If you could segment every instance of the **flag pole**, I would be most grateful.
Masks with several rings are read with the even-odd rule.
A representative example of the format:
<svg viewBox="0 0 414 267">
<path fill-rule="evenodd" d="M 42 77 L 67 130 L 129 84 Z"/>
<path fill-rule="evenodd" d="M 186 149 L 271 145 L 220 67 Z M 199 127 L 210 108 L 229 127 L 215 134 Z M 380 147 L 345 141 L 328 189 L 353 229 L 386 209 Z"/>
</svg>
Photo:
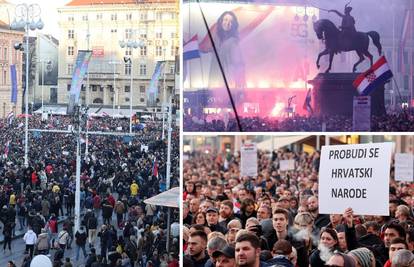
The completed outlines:
<svg viewBox="0 0 414 267">
<path fill-rule="evenodd" d="M 204 23 L 205 24 L 208 35 L 211 41 L 215 56 L 216 56 L 220 70 L 222 74 L 226 89 L 229 96 L 232 107 L 234 112 L 238 127 L 240 132 L 243 132 L 240 121 L 234 101 L 231 93 L 229 87 L 227 79 L 224 73 L 224 70 L 220 59 L 218 55 L 218 52 L 211 33 L 203 11 L 201 7 L 200 0 L 197 0 Z"/>
</svg>

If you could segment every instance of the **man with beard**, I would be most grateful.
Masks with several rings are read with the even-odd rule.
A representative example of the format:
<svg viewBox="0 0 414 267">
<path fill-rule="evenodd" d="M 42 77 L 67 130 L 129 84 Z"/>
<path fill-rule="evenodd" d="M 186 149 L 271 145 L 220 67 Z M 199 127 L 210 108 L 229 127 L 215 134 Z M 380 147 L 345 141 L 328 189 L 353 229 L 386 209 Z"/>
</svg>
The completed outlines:
<svg viewBox="0 0 414 267">
<path fill-rule="evenodd" d="M 235 218 L 233 211 L 233 205 L 232 201 L 228 200 L 225 200 L 221 203 L 219 213 L 220 217 L 219 219 L 220 223 L 219 223 L 223 228 L 227 228 L 227 224 L 232 220 Z"/>
<path fill-rule="evenodd" d="M 314 219 L 314 224 L 315 228 L 319 231 L 322 227 L 326 227 L 330 222 L 330 220 L 329 215 L 325 214 L 319 214 L 318 199 L 317 197 L 313 196 L 312 196 L 308 198 L 307 203 L 308 209 L 309 211 L 312 215 Z"/>
<path fill-rule="evenodd" d="M 243 233 L 238 236 L 236 240 L 235 255 L 236 262 L 236 266 L 241 267 L 262 267 L 269 266 L 265 263 L 260 261 L 260 255 L 261 251 L 259 238 L 253 233 Z"/>
<path fill-rule="evenodd" d="M 215 208 L 211 207 L 206 210 L 206 217 L 207 225 L 210 229 L 212 232 L 216 231 L 220 232 L 224 234 L 226 233 L 226 228 L 222 227 L 218 222 L 219 217 L 218 214 L 218 210 Z"/>
<path fill-rule="evenodd" d="M 188 248 L 190 256 L 190 258 L 192 262 L 194 267 L 204 267 L 205 263 L 208 261 L 209 257 L 206 252 L 207 239 L 207 235 L 202 231 L 196 231 L 191 234 L 189 239 L 188 242 Z"/>
<path fill-rule="evenodd" d="M 259 221 L 260 223 L 262 220 L 269 219 L 270 219 L 272 214 L 272 211 L 270 207 L 265 205 L 261 205 L 259 209 L 257 211 L 257 218 Z"/>
</svg>

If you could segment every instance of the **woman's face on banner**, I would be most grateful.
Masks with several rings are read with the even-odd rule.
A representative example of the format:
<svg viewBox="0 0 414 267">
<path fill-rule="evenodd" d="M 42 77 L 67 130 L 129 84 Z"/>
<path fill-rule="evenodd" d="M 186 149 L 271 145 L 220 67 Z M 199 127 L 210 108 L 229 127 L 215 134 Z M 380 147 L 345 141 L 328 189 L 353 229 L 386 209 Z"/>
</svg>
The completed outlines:
<svg viewBox="0 0 414 267">
<path fill-rule="evenodd" d="M 230 14 L 226 14 L 223 18 L 222 23 L 222 27 L 224 31 L 230 31 L 232 27 L 233 19 L 233 18 Z"/>
</svg>

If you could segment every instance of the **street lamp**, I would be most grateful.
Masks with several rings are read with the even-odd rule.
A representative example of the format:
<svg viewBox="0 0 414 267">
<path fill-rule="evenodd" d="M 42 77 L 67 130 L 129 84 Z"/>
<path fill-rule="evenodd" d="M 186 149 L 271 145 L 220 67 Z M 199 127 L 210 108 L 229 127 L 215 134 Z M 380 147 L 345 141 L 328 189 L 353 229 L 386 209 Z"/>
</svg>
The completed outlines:
<svg viewBox="0 0 414 267">
<path fill-rule="evenodd" d="M 15 17 L 13 21 L 10 25 L 12 29 L 18 29 L 25 28 L 26 45 L 25 49 L 26 57 L 25 98 L 25 146 L 24 163 L 25 167 L 28 167 L 28 95 L 29 73 L 29 30 L 33 31 L 37 29 L 41 30 L 45 26 L 40 17 L 41 11 L 40 5 L 36 4 L 29 4 L 23 3 L 16 6 L 15 11 Z M 37 22 L 34 21 L 38 18 Z M 16 18 L 19 20 L 17 22 Z"/>
<path fill-rule="evenodd" d="M 129 63 L 130 67 L 130 73 L 131 71 L 130 78 L 130 109 L 129 128 L 129 132 L 131 135 L 132 131 L 132 111 L 133 91 L 133 64 L 132 60 L 133 56 L 133 49 L 136 49 L 143 46 L 143 42 L 142 41 L 136 42 L 138 41 L 129 40 L 125 42 L 126 41 L 119 41 L 120 48 L 124 48 L 126 47 L 131 49 L 131 57 L 124 57 L 124 61 L 125 63 Z"/>
</svg>

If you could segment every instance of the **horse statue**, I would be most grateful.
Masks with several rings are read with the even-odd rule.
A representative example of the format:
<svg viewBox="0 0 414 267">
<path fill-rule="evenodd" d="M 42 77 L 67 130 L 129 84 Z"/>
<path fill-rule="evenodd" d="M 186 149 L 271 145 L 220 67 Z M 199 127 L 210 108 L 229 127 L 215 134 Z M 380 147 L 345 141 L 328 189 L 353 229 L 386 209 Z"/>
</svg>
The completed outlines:
<svg viewBox="0 0 414 267">
<path fill-rule="evenodd" d="M 365 60 L 364 56 L 369 58 L 371 66 L 373 65 L 373 57 L 368 50 L 369 46 L 369 36 L 373 41 L 374 44 L 377 48 L 380 56 L 382 53 L 382 47 L 380 41 L 380 36 L 376 31 L 371 31 L 366 33 L 362 32 L 356 32 L 351 35 L 346 35 L 339 30 L 334 23 L 326 19 L 321 19 L 313 23 L 313 27 L 319 40 L 325 41 L 325 50 L 319 54 L 316 64 L 318 69 L 320 68 L 319 62 L 321 57 L 329 54 L 329 66 L 325 73 L 329 73 L 331 69 L 334 55 L 341 52 L 356 51 L 360 59 L 353 65 L 353 72 L 356 72 L 357 66 Z"/>
</svg>

